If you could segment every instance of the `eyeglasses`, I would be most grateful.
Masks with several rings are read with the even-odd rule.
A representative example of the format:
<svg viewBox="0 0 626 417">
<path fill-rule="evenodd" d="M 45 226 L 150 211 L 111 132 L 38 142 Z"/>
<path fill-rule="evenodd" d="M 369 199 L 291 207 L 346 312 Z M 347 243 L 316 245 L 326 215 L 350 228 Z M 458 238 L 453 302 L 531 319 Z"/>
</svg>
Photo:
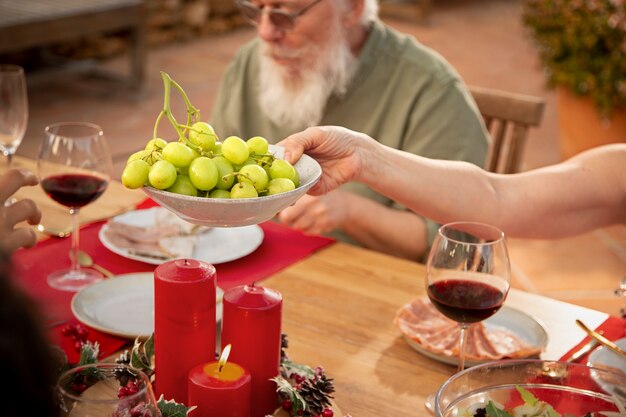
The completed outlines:
<svg viewBox="0 0 626 417">
<path fill-rule="evenodd" d="M 296 13 L 290 13 L 280 9 L 268 8 L 268 15 L 271 22 L 278 29 L 286 31 L 293 29 L 296 19 L 304 14 L 315 5 L 323 0 L 315 0 Z M 264 10 L 267 6 L 259 6 L 247 0 L 236 0 L 236 4 L 245 19 L 250 23 L 254 25 L 258 25 L 261 19 Z"/>
</svg>

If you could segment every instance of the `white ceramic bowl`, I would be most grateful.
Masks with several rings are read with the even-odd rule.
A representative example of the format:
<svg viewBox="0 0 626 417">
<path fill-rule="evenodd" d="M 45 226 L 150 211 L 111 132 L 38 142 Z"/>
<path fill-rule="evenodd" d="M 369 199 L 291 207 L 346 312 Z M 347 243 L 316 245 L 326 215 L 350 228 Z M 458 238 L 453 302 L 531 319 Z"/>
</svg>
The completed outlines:
<svg viewBox="0 0 626 417">
<path fill-rule="evenodd" d="M 291 205 L 308 191 L 320 178 L 322 171 L 320 166 L 314 159 L 304 154 L 294 166 L 300 175 L 300 186 L 294 190 L 279 194 L 247 199 L 215 199 L 187 196 L 156 189 L 148 186 L 141 188 L 148 196 L 186 221 L 200 225 L 215 227 L 236 227 L 261 223 L 274 217 L 277 213 Z M 270 145 L 270 151 L 281 157 L 283 149 L 279 147 Z"/>
</svg>

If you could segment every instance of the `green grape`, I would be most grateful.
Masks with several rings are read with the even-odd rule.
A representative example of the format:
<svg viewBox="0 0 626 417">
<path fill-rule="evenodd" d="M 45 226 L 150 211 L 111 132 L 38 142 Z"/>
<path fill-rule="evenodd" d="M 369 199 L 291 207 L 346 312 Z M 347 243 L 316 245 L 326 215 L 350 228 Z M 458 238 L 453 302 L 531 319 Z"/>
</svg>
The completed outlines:
<svg viewBox="0 0 626 417">
<path fill-rule="evenodd" d="M 274 161 L 269 169 L 269 175 L 271 179 L 280 178 L 286 178 L 292 180 L 296 185 L 296 176 L 297 174 L 295 169 L 287 160 L 276 159 Z"/>
<path fill-rule="evenodd" d="M 160 138 L 155 138 L 148 141 L 148 142 L 145 147 L 145 150 L 152 151 L 162 151 L 163 149 L 167 144 L 167 143 L 164 139 Z"/>
<path fill-rule="evenodd" d="M 239 172 L 238 179 L 240 183 L 247 182 L 252 183 L 257 192 L 261 191 L 266 189 L 268 184 L 268 176 L 264 169 L 257 165 L 245 165 Z"/>
<path fill-rule="evenodd" d="M 148 179 L 148 175 L 150 170 L 150 165 L 146 162 L 140 159 L 129 162 L 124 169 L 121 179 L 123 185 L 128 188 L 133 189 L 139 188 L 143 186 Z"/>
<path fill-rule="evenodd" d="M 192 150 L 188 147 L 182 143 L 178 142 L 169 142 L 165 147 L 162 152 L 163 158 L 171 163 L 177 167 L 185 167 L 189 166 L 194 159 L 194 154 Z"/>
<path fill-rule="evenodd" d="M 146 158 L 151 154 L 151 151 L 145 150 L 140 150 L 130 155 L 128 159 L 127 160 L 127 164 L 136 160 L 138 160 Z"/>
<path fill-rule="evenodd" d="M 212 198 L 223 198 L 230 199 L 231 197 L 230 191 L 221 189 L 214 189 L 214 190 L 210 192 L 209 197 Z"/>
<path fill-rule="evenodd" d="M 213 149 L 218 138 L 213 129 L 208 123 L 204 122 L 195 122 L 191 127 L 189 134 L 189 139 L 191 143 L 199 147 L 203 150 L 209 151 Z"/>
<path fill-rule="evenodd" d="M 230 190 L 233 185 L 235 181 L 235 175 L 228 175 L 233 173 L 234 169 L 231 163 L 227 159 L 222 156 L 217 156 L 212 159 L 216 166 L 218 171 L 218 180 L 216 186 L 216 188 L 224 190 Z"/>
<path fill-rule="evenodd" d="M 268 188 L 268 195 L 273 195 L 282 193 L 293 190 L 297 187 L 293 183 L 290 179 L 284 178 L 276 178 L 269 181 Z"/>
<path fill-rule="evenodd" d="M 243 164 L 247 160 L 249 156 L 249 152 L 248 148 L 246 144 L 241 138 L 234 136 L 230 136 L 223 141 L 222 146 L 222 153 L 224 157 L 228 159 L 231 163 L 236 164 Z"/>
<path fill-rule="evenodd" d="M 198 196 L 198 190 L 192 183 L 189 177 L 185 175 L 178 175 L 174 183 L 165 190 L 173 193 L 191 196 Z"/>
<path fill-rule="evenodd" d="M 177 176 L 177 171 L 173 164 L 165 160 L 161 160 L 156 162 L 151 166 L 148 177 L 149 182 L 152 187 L 159 189 L 166 189 L 170 187 L 175 181 Z"/>
<path fill-rule="evenodd" d="M 193 185 L 200 190 L 208 191 L 214 188 L 218 181 L 218 170 L 213 160 L 207 157 L 199 157 L 192 161 L 189 167 L 189 177 Z"/>
<path fill-rule="evenodd" d="M 268 141 L 264 138 L 260 136 L 256 136 L 251 138 L 246 141 L 250 154 L 254 154 L 261 155 L 267 153 L 269 148 Z"/>
<path fill-rule="evenodd" d="M 299 187 L 300 183 L 300 175 L 298 171 L 294 165 L 294 171 L 295 175 L 292 181 L 293 181 L 294 184 L 296 188 Z"/>
<path fill-rule="evenodd" d="M 233 165 L 233 168 L 237 171 L 238 171 L 245 166 L 250 165 L 257 165 L 257 161 L 251 157 L 250 157 L 242 164 Z"/>
<path fill-rule="evenodd" d="M 178 174 L 188 176 L 189 174 L 189 168 L 188 166 L 186 167 L 182 167 L 176 168 L 178 173 Z"/>
<path fill-rule="evenodd" d="M 259 197 L 257 191 L 251 183 L 247 182 L 237 183 L 232 187 L 230 194 L 232 199 L 251 198 Z"/>
<path fill-rule="evenodd" d="M 212 151 L 214 155 L 221 155 L 222 153 L 222 142 L 218 142 L 220 141 L 216 142 L 214 147 L 213 147 Z"/>
</svg>

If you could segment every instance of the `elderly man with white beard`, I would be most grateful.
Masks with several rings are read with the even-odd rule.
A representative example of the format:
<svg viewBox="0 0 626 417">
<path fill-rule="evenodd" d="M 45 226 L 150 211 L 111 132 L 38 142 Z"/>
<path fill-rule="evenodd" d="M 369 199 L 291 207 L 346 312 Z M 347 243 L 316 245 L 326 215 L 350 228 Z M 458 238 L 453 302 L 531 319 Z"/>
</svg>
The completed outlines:
<svg viewBox="0 0 626 417">
<path fill-rule="evenodd" d="M 273 143 L 315 124 L 337 125 L 363 132 L 390 147 L 435 159 L 463 160 L 482 166 L 487 151 L 488 135 L 476 106 L 456 71 L 437 53 L 384 25 L 377 17 L 378 7 L 376 0 L 235 0 L 244 17 L 257 28 L 257 38 L 242 47 L 224 75 L 213 109 L 211 123 L 220 137 L 236 135 L 246 139 L 260 134 Z M 415 260 L 422 258 L 437 230 L 438 225 L 411 212 L 362 184 L 350 183 L 324 196 L 306 196 L 277 216 L 281 222 L 311 234 L 326 234 L 375 250 Z"/>
</svg>

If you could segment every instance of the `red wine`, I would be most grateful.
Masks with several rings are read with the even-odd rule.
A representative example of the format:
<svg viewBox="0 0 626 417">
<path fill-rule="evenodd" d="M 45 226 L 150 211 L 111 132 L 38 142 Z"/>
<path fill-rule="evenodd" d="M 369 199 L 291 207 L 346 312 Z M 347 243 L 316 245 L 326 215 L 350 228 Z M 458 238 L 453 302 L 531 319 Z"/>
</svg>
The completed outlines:
<svg viewBox="0 0 626 417">
<path fill-rule="evenodd" d="M 84 174 L 62 174 L 48 177 L 42 180 L 41 185 L 50 198 L 61 204 L 71 208 L 79 208 L 84 206 L 95 200 L 105 191 L 107 184 L 107 180 L 92 175 Z"/>
<path fill-rule="evenodd" d="M 450 279 L 435 282 L 429 285 L 427 291 L 429 298 L 437 309 L 447 317 L 455 321 L 463 323 L 472 323 L 481 321 L 495 314 L 501 307 L 507 294 L 495 287 L 482 282 L 458 279 Z"/>
</svg>

